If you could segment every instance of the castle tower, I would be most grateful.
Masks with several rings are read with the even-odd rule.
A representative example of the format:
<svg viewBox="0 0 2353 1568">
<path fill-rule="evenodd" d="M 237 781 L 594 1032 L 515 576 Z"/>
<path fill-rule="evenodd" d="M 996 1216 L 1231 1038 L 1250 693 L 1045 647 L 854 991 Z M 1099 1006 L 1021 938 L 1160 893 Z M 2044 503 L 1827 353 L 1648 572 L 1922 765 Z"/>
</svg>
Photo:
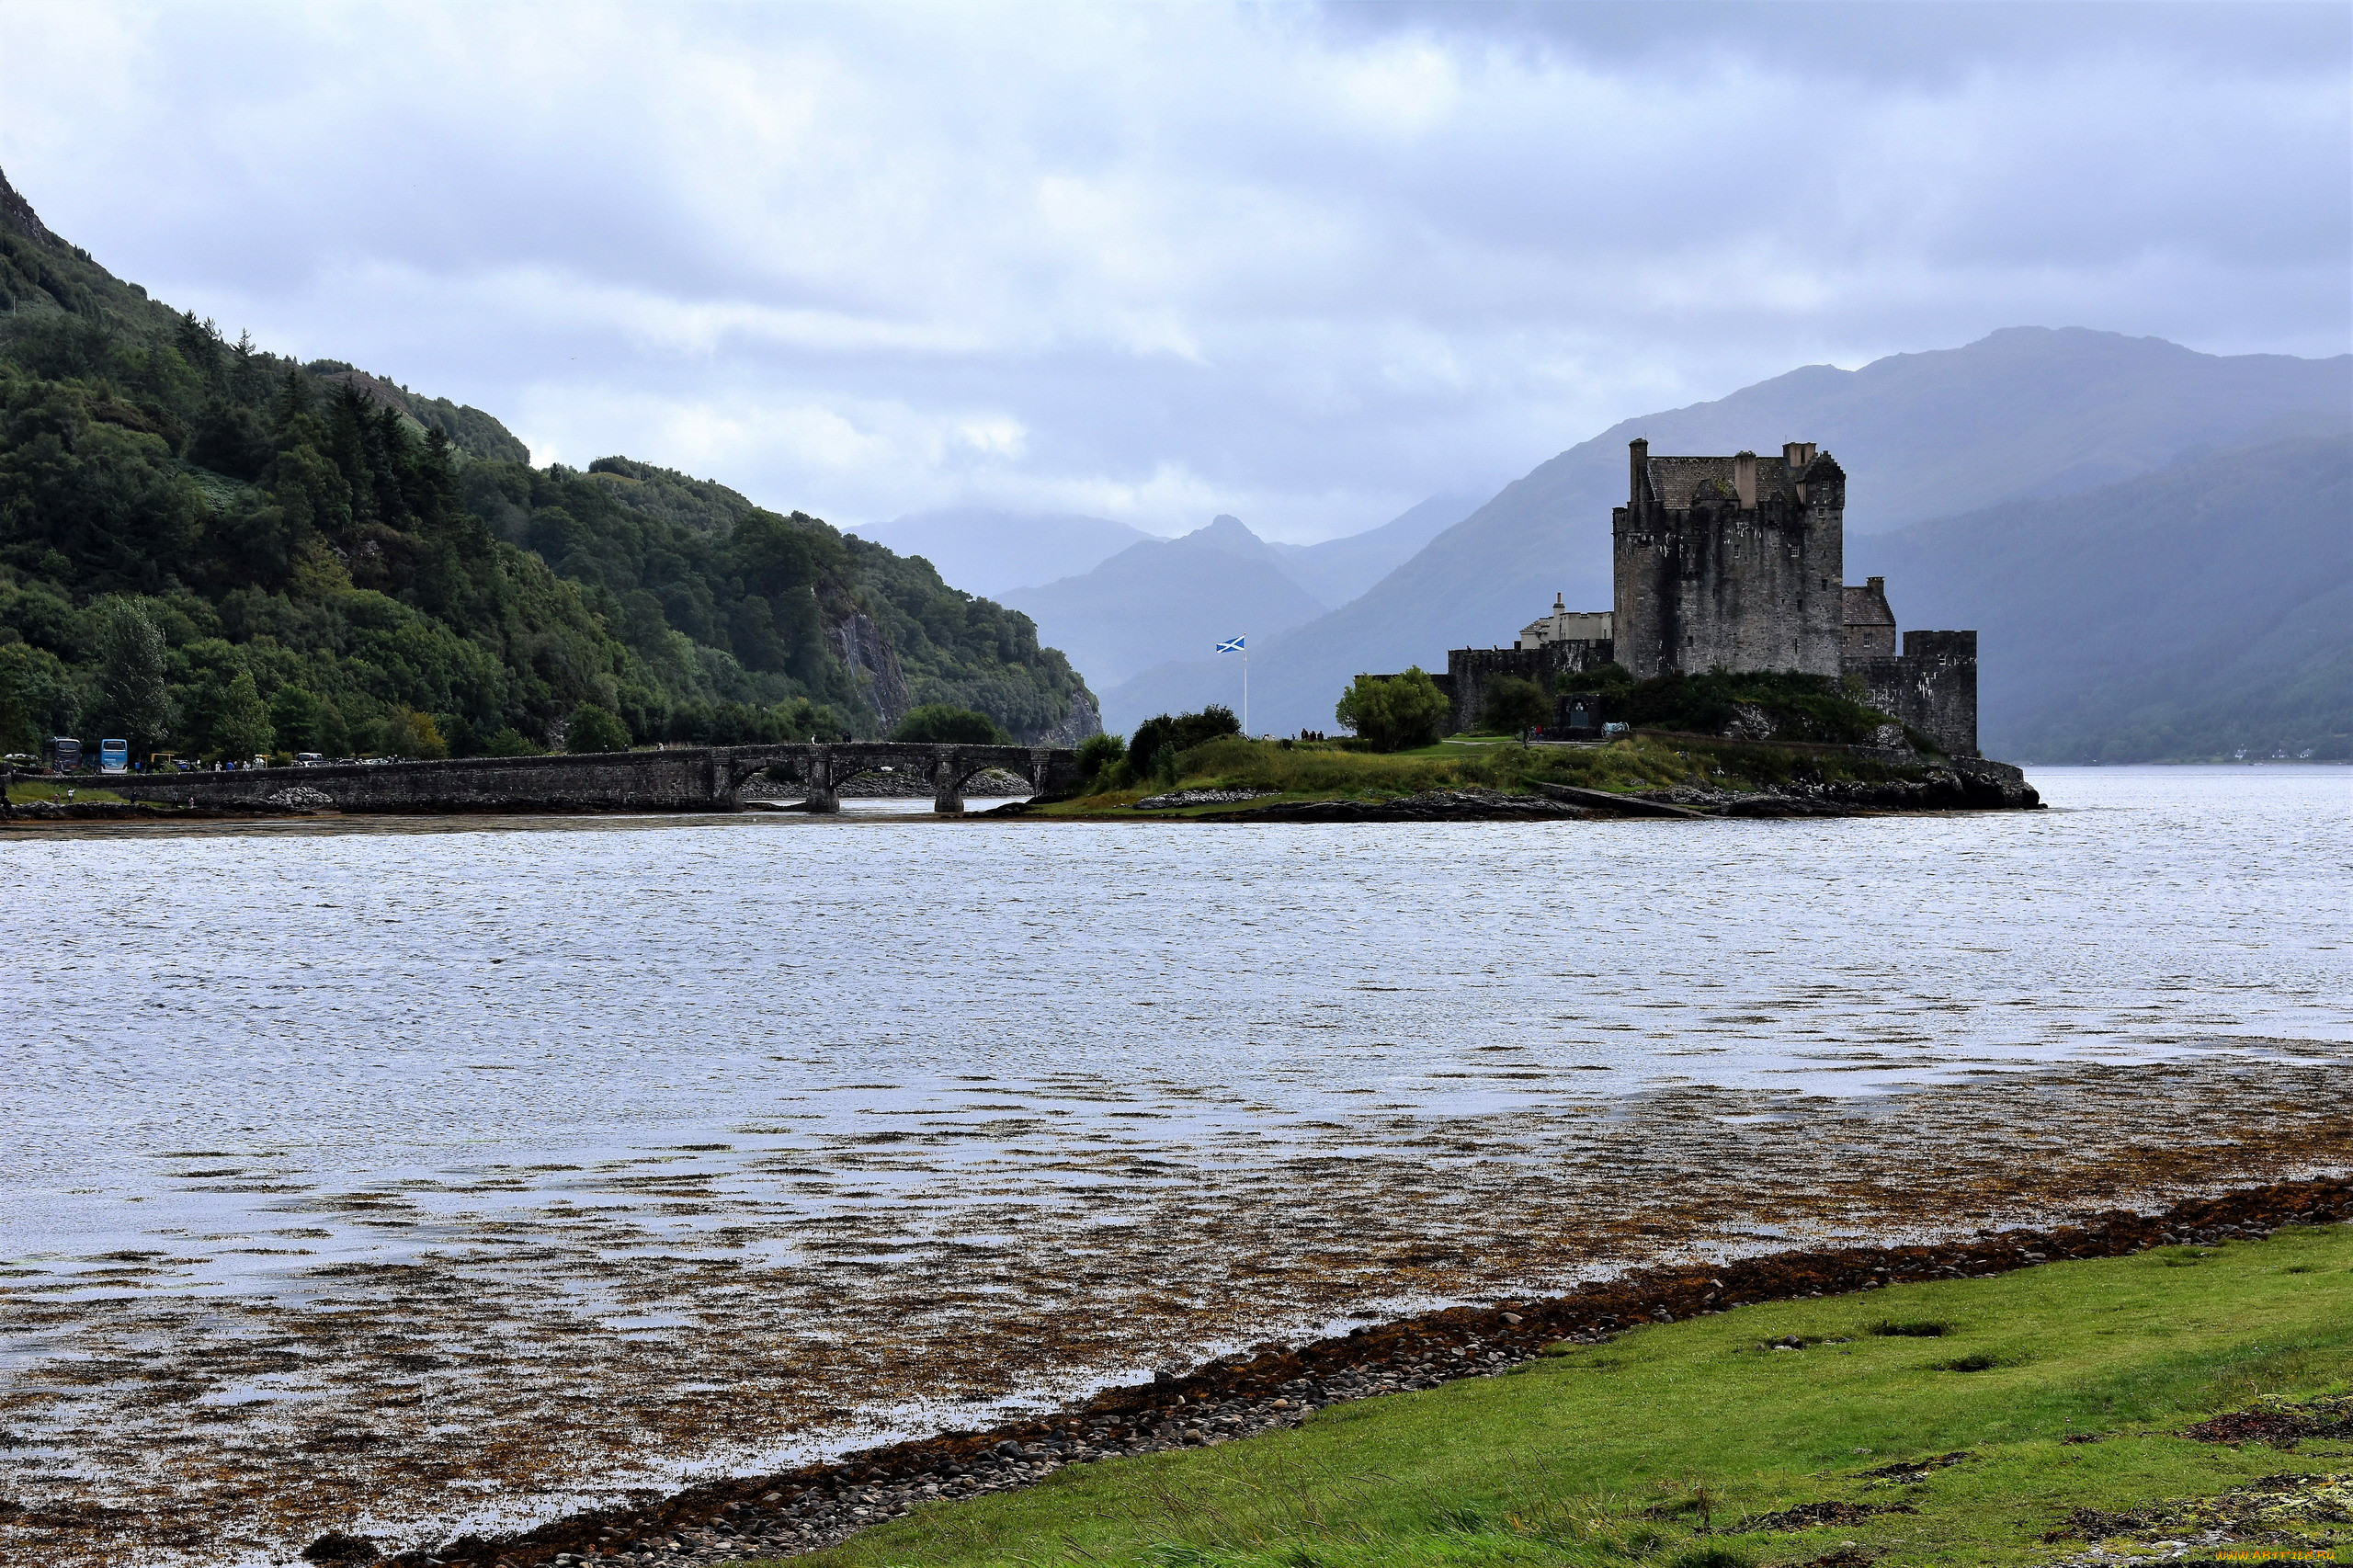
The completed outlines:
<svg viewBox="0 0 2353 1568">
<path fill-rule="evenodd" d="M 1732 671 L 1790 671 L 1838 677 L 1847 634 L 1843 562 L 1844 472 L 1813 443 L 1788 443 L 1777 459 L 1745 451 L 1728 457 L 1653 457 L 1644 439 L 1631 442 L 1629 503 L 1613 510 L 1614 641 L 1617 660 L 1637 678 L 1722 666 Z"/>
</svg>

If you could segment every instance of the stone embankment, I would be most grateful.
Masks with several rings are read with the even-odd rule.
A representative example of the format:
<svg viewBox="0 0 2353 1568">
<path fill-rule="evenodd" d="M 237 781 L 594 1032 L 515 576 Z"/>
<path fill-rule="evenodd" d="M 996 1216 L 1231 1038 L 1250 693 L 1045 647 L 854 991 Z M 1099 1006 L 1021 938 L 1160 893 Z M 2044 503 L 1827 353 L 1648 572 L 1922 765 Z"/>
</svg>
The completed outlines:
<svg viewBox="0 0 2353 1568">
<path fill-rule="evenodd" d="M 854 1455 L 835 1463 L 699 1486 L 652 1506 L 588 1512 L 505 1539 L 461 1538 L 431 1551 L 405 1551 L 389 1560 L 398 1567 L 537 1568 L 540 1565 L 628 1564 L 634 1568 L 693 1568 L 814 1551 L 928 1503 L 1028 1486 L 1068 1464 L 1223 1442 L 1301 1422 L 1325 1405 L 1506 1371 L 1561 1343 L 1597 1344 L 1628 1329 L 1766 1301 L 1858 1292 L 1902 1283 L 1984 1277 L 2060 1259 L 2121 1256 L 2165 1245 L 2260 1238 L 2281 1225 L 2353 1221 L 2353 1180 L 2327 1176 L 2184 1201 L 2153 1215 L 2112 1209 L 2044 1230 L 2015 1229 L 1938 1244 L 1789 1252 L 1718 1264 L 1660 1267 L 1584 1286 L 1566 1296 L 1440 1311 L 1294 1347 L 1271 1343 L 1147 1384 L 1105 1390 L 1084 1406 L 983 1432 L 958 1432 Z M 326 1537 L 307 1555 L 316 1562 L 378 1562 L 375 1546 L 352 1536 Z"/>
</svg>

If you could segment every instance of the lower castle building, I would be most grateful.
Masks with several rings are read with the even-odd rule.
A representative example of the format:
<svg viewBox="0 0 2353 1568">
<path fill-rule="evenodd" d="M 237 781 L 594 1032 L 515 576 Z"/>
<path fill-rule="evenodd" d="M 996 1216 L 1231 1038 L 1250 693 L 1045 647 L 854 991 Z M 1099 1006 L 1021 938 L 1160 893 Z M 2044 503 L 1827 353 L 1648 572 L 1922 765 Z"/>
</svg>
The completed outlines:
<svg viewBox="0 0 2353 1568">
<path fill-rule="evenodd" d="M 1524 628 L 1513 648 L 1452 650 L 1440 685 L 1451 699 L 1455 730 L 1470 729 L 1483 710 L 1487 684 L 1503 675 L 1540 679 L 1616 662 L 1639 680 L 1674 672 L 1795 672 L 1845 678 L 1865 701 L 1928 737 L 1949 756 L 1977 756 L 1977 632 L 1913 630 L 1899 638 L 1881 577 L 1858 586 L 1843 582 L 1843 517 L 1846 475 L 1832 456 L 1811 443 L 1787 443 L 1777 459 L 1745 451 L 1724 457 L 1652 456 L 1645 439 L 1630 443 L 1629 498 L 1612 513 L 1613 605 L 1608 611 L 1569 611 L 1558 595 L 1552 613 Z"/>
</svg>

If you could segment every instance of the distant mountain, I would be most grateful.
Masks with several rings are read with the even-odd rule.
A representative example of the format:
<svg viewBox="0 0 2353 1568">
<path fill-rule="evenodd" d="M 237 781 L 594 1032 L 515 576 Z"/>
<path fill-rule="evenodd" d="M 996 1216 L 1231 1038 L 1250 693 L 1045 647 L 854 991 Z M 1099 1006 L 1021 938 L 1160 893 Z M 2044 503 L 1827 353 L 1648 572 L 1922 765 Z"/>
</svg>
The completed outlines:
<svg viewBox="0 0 2353 1568">
<path fill-rule="evenodd" d="M 1085 515 L 1010 512 L 968 506 L 908 514 L 888 522 L 858 525 L 848 530 L 906 556 L 919 556 L 930 562 L 945 581 L 971 593 L 995 597 L 1007 590 L 1051 582 L 1087 572 L 1117 552 L 1156 537 L 1127 525 Z"/>
<path fill-rule="evenodd" d="M 2353 429 L 2339 416 L 2334 429 L 2196 457 L 2137 478 L 2066 497 L 2018 500 L 1849 544 L 1850 578 L 1882 574 L 1901 623 L 1981 629 L 1983 742 L 1989 754 L 2041 762 L 2181 761 L 2281 753 L 2345 759 L 2353 750 Z"/>
<path fill-rule="evenodd" d="M 1210 653 L 1217 642 L 1240 634 L 1256 639 L 1315 618 L 1325 607 L 1293 580 L 1284 557 L 1233 517 L 1221 515 L 1206 527 L 1174 540 L 1153 540 L 1134 545 L 1081 575 L 999 596 L 1003 603 L 1031 617 L 1043 642 L 1063 651 L 1091 685 L 1120 681 L 1174 656 Z M 1236 673 L 1227 668 L 1203 686 L 1208 700 L 1230 701 Z"/>
<path fill-rule="evenodd" d="M 1430 496 L 1386 524 L 1357 534 L 1308 545 L 1273 543 L 1295 580 L 1330 608 L 1353 600 L 1415 555 L 1433 539 L 1468 516 L 1483 499 L 1478 493 L 1449 493 Z"/>
<path fill-rule="evenodd" d="M 1608 511 L 1624 497 L 1627 440 L 1643 435 L 1661 454 L 1775 450 L 1786 440 L 1814 440 L 1835 453 L 1849 475 L 1849 542 L 1870 533 L 2008 501 L 2084 489 L 2163 466 L 2185 452 L 2236 445 L 2280 416 L 2353 404 L 2353 355 L 2315 361 L 2279 356 L 2211 357 L 2160 340 L 2075 329 L 2011 328 L 1961 348 L 1889 357 L 1853 371 L 1810 366 L 1711 402 L 1627 420 L 1532 470 L 1352 603 L 1253 650 L 1254 722 L 1263 728 L 1329 727 L 1333 703 L 1355 673 L 1441 666 L 1449 647 L 1505 644 L 1561 592 L 1574 609 L 1610 603 Z M 1215 666 L 1195 662 L 1154 668 L 1103 694 L 1107 722 L 1117 728 L 1155 712 L 1192 707 L 1224 685 Z"/>
</svg>

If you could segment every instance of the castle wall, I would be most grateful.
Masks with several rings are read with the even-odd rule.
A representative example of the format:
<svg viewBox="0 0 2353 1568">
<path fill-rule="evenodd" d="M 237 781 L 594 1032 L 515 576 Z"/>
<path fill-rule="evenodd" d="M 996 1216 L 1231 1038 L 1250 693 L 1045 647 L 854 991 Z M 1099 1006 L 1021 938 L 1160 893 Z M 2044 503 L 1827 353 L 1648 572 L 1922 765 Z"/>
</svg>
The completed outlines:
<svg viewBox="0 0 2353 1568">
<path fill-rule="evenodd" d="M 1545 684 L 1548 678 L 1593 668 L 1613 661 L 1614 642 L 1607 640 L 1569 640 L 1530 648 L 1452 649 L 1449 654 L 1447 676 L 1439 684 L 1452 702 L 1449 733 L 1461 733 L 1473 728 L 1484 705 L 1488 684 L 1501 676 L 1515 676 Z"/>
<path fill-rule="evenodd" d="M 1862 683 L 1866 702 L 1926 735 L 1949 756 L 1972 758 L 1978 756 L 1977 634 L 1975 631 L 1914 631 L 1904 633 L 1903 654 L 1865 656 L 1849 663 L 1847 675 Z"/>
<path fill-rule="evenodd" d="M 1848 664 L 1866 657 L 1898 654 L 1896 621 L 1885 597 L 1883 577 L 1870 577 L 1864 585 L 1847 585 L 1844 589 L 1845 615 L 1843 654 Z"/>
</svg>

